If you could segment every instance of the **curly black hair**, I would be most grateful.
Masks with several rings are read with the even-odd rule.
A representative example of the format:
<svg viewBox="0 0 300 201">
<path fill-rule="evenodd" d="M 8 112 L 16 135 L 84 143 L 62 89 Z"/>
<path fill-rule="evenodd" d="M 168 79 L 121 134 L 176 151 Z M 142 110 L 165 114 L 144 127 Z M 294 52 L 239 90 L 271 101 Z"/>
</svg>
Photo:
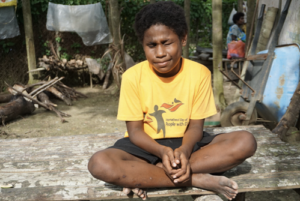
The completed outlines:
<svg viewBox="0 0 300 201">
<path fill-rule="evenodd" d="M 146 30 L 150 28 L 152 25 L 156 25 L 161 24 L 166 26 L 173 30 L 177 34 L 180 39 L 184 38 L 187 33 L 188 33 L 188 29 L 183 8 L 177 5 L 171 1 L 160 1 L 160 2 L 149 4 L 141 9 L 136 15 L 135 18 L 134 28 L 139 41 L 142 43 L 144 38 L 144 34 Z"/>
<path fill-rule="evenodd" d="M 245 16 L 246 15 L 242 12 L 236 12 L 238 13 L 234 14 L 233 18 L 233 22 L 236 23 L 240 18 Z"/>
</svg>

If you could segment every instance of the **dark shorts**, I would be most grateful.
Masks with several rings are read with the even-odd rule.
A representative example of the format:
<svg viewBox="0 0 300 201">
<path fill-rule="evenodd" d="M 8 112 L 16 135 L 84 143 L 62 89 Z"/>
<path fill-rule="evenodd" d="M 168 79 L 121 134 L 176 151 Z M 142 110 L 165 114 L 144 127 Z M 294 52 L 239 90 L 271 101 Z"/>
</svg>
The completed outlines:
<svg viewBox="0 0 300 201">
<path fill-rule="evenodd" d="M 161 162 L 161 159 L 154 155 L 140 148 L 132 143 L 129 138 L 123 138 L 119 140 L 112 146 L 108 148 L 113 148 L 122 150 L 133 155 L 146 160 L 147 161 L 152 164 L 157 164 L 155 163 Z M 165 139 L 158 139 L 155 141 L 162 145 L 170 147 L 174 150 L 182 145 L 182 138 L 167 138 Z M 192 152 L 194 152 L 198 150 L 202 147 L 208 144 L 213 140 L 216 135 L 211 135 L 204 131 L 203 132 L 203 138 L 198 142 L 195 145 Z"/>
</svg>

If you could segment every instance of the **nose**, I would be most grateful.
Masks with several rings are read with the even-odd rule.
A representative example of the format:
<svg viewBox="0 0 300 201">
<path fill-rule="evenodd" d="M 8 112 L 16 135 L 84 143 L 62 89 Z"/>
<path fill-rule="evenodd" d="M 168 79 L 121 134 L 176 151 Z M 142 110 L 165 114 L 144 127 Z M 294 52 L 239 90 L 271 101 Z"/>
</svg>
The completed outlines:
<svg viewBox="0 0 300 201">
<path fill-rule="evenodd" d="M 156 52 L 156 56 L 157 58 L 161 58 L 165 56 L 166 56 L 166 52 L 164 47 L 162 46 L 164 45 L 157 45 Z"/>
</svg>

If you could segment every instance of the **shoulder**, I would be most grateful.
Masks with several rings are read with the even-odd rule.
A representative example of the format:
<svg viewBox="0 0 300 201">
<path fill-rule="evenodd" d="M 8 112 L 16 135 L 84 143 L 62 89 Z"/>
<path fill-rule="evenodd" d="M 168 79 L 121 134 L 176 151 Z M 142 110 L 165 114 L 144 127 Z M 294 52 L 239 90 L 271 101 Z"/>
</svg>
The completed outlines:
<svg viewBox="0 0 300 201">
<path fill-rule="evenodd" d="M 210 76 L 211 74 L 210 70 L 205 66 L 204 65 L 194 61 L 187 59 L 185 59 L 184 62 L 184 67 L 187 68 L 187 73 L 191 76 L 195 77 L 195 75 L 198 79 L 202 77 Z"/>
<path fill-rule="evenodd" d="M 128 69 L 123 73 L 122 78 L 123 80 L 123 78 L 132 80 L 133 79 L 139 78 L 144 70 L 149 66 L 149 64 L 147 60 L 145 61 L 143 61 L 135 65 Z"/>
</svg>

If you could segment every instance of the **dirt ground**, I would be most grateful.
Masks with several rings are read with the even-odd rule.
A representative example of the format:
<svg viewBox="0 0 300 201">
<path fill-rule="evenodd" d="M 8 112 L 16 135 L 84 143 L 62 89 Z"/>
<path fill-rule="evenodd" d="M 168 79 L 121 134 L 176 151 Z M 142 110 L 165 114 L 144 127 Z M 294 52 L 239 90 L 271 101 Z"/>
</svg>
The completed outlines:
<svg viewBox="0 0 300 201">
<path fill-rule="evenodd" d="M 55 113 L 46 110 L 42 108 L 37 109 L 32 115 L 24 116 L 14 121 L 8 123 L 4 126 L 0 126 L 0 138 L 4 139 L 19 138 L 45 137 L 52 136 L 73 135 L 106 133 L 125 132 L 126 128 L 124 122 L 116 120 L 118 105 L 118 96 L 112 96 L 110 90 L 104 90 L 99 86 L 92 88 L 88 87 L 84 88 L 75 88 L 80 92 L 84 93 L 89 98 L 81 98 L 76 101 L 74 101 L 72 106 L 68 106 L 63 102 L 59 100 L 51 100 L 57 104 L 60 111 L 70 114 L 72 116 L 66 119 L 68 123 L 62 123 Z M 247 193 L 246 198 L 247 201 L 292 201 L 300 200 L 300 196 L 292 190 L 285 190 L 281 191 L 261 192 Z M 236 90 L 236 88 L 231 84 L 225 81 L 224 90 L 225 98 L 228 104 L 229 103 L 233 102 L 232 97 Z M 192 200 L 190 196 L 186 196 L 177 198 L 171 197 L 158 200 L 176 201 Z M 149 199 L 154 201 L 159 199 Z"/>
<path fill-rule="evenodd" d="M 62 123 L 55 113 L 48 111 L 43 108 L 36 109 L 32 115 L 24 116 L 14 121 L 7 123 L 4 127 L 0 125 L 0 138 L 10 139 L 11 138 L 30 138 L 35 137 L 58 136 L 69 135 L 92 134 L 120 132 L 125 132 L 125 123 L 121 121 L 117 121 L 116 118 L 118 106 L 118 97 L 111 95 L 109 90 L 104 91 L 99 85 L 93 88 L 88 87 L 84 88 L 75 88 L 80 92 L 81 92 L 89 98 L 81 98 L 76 101 L 73 101 L 73 106 L 68 106 L 62 101 L 55 99 L 50 100 L 58 105 L 58 109 L 63 112 L 71 115 L 71 117 L 65 118 L 68 122 Z"/>
</svg>

